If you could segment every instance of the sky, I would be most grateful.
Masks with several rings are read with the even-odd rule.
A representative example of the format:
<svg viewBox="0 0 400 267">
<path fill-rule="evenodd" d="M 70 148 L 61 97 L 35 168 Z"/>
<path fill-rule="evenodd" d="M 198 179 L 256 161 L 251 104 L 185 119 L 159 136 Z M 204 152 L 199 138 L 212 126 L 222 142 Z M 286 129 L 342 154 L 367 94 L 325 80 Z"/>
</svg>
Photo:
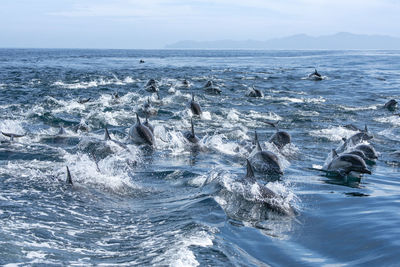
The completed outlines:
<svg viewBox="0 0 400 267">
<path fill-rule="evenodd" d="M 359 34 L 376 34 L 400 37 L 400 0 L 228 0 L 107 0 L 0 0 L 0 47 L 43 48 L 134 48 L 153 49 L 162 48 L 166 45 L 184 40 L 206 41 L 223 40 L 257 40 L 261 41 L 298 34 L 307 34 L 313 36 L 328 35 L 340 32 L 347 32 Z"/>
</svg>

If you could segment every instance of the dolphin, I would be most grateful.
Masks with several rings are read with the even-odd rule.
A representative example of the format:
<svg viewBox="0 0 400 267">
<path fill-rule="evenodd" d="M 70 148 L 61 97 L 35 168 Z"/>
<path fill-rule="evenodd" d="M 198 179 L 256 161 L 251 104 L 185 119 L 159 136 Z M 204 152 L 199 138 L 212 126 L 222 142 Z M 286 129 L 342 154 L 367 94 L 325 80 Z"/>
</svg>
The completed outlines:
<svg viewBox="0 0 400 267">
<path fill-rule="evenodd" d="M 344 143 L 339 150 L 340 151 L 344 151 L 347 147 L 352 146 L 364 141 L 367 141 L 373 138 L 373 135 L 368 132 L 368 129 L 366 124 L 364 130 L 360 130 L 360 132 L 355 134 L 352 136 L 348 138 L 343 138 L 341 139 L 345 142 Z"/>
<path fill-rule="evenodd" d="M 361 151 L 365 154 L 366 158 L 370 160 L 374 160 L 378 158 L 378 154 L 377 153 L 373 147 L 374 146 L 372 146 L 368 144 L 360 144 L 355 147 L 356 150 L 360 150 Z"/>
<path fill-rule="evenodd" d="M 276 145 L 278 149 L 280 149 L 284 147 L 286 145 L 290 143 L 291 143 L 291 137 L 289 133 L 285 131 L 280 131 L 277 126 L 277 123 L 267 122 L 270 125 L 274 127 L 277 131 L 268 141 Z"/>
<path fill-rule="evenodd" d="M 146 62 L 142 59 L 140 59 L 139 63 L 141 64 Z"/>
<path fill-rule="evenodd" d="M 190 107 L 191 111 L 194 115 L 199 115 L 199 117 L 202 113 L 202 111 L 199 104 L 195 101 L 194 96 L 194 94 L 192 94 L 192 99 L 190 103 Z"/>
<path fill-rule="evenodd" d="M 137 122 L 130 128 L 129 132 L 129 136 L 135 143 L 142 144 L 147 144 L 151 146 L 155 145 L 154 144 L 154 137 L 150 129 L 141 123 L 138 114 L 136 114 Z"/>
<path fill-rule="evenodd" d="M 1 132 L 3 135 L 10 138 L 10 141 L 14 141 L 14 138 L 18 138 L 23 137 L 27 134 L 26 133 L 24 134 L 19 134 L 11 133 Z"/>
<path fill-rule="evenodd" d="M 367 169 L 366 163 L 365 162 L 360 156 L 352 154 L 345 153 L 338 155 L 336 151 L 337 150 L 332 149 L 332 152 L 333 156 L 332 161 L 328 164 L 327 171 L 332 172 L 336 172 L 340 174 L 341 176 L 345 176 L 352 173 L 352 172 L 363 173 L 371 174 L 371 171 Z"/>
<path fill-rule="evenodd" d="M 151 85 L 156 86 L 157 86 L 157 83 L 155 79 L 152 78 L 150 79 L 149 80 L 146 84 L 145 86 L 148 87 L 149 86 L 153 86 Z"/>
<path fill-rule="evenodd" d="M 281 166 L 280 166 L 278 157 L 273 153 L 269 151 L 263 151 L 258 140 L 257 132 L 255 130 L 255 139 L 256 147 L 250 155 L 249 158 L 250 162 L 255 166 L 256 171 L 262 172 L 264 173 L 276 175 L 276 174 L 280 175 L 284 174 L 283 173 Z"/>
<path fill-rule="evenodd" d="M 319 73 L 318 72 L 315 68 L 314 71 L 314 72 L 309 74 L 308 77 L 309 79 L 318 80 L 316 81 L 321 80 L 323 79 L 323 78 L 321 74 Z"/>
<path fill-rule="evenodd" d="M 79 98 L 77 102 L 80 104 L 83 104 L 88 102 L 92 99 L 90 97 L 88 98 Z"/>
<path fill-rule="evenodd" d="M 246 184 L 250 185 L 257 184 L 259 191 L 259 196 L 256 201 L 265 205 L 269 209 L 274 211 L 280 214 L 287 215 L 294 215 L 294 211 L 292 207 L 284 207 L 284 201 L 281 196 L 278 195 L 266 186 L 261 184 L 257 182 L 255 177 L 253 168 L 250 161 L 247 159 L 246 161 L 247 165 L 247 169 L 246 174 L 243 180 Z"/>
<path fill-rule="evenodd" d="M 182 82 L 182 85 L 185 87 L 190 87 L 190 84 L 188 80 L 186 79 L 185 78 Z"/>
<path fill-rule="evenodd" d="M 263 93 L 260 90 L 256 89 L 253 85 L 252 88 L 250 88 L 247 94 L 250 97 L 263 97 Z"/>
<path fill-rule="evenodd" d="M 389 101 L 385 103 L 384 108 L 388 109 L 390 111 L 394 111 L 397 107 L 398 102 L 394 99 L 393 99 L 389 100 Z"/>
<path fill-rule="evenodd" d="M 191 132 L 186 132 L 184 133 L 184 137 L 190 142 L 196 144 L 199 142 L 199 138 L 195 135 L 193 121 L 191 118 Z"/>
<path fill-rule="evenodd" d="M 73 183 L 70 171 L 69 170 L 68 166 L 66 166 L 67 173 L 67 177 L 66 182 L 68 185 L 73 185 Z"/>
<path fill-rule="evenodd" d="M 222 91 L 219 87 L 215 86 L 214 85 L 212 81 L 210 80 L 209 80 L 204 87 L 206 91 L 207 91 L 214 94 L 221 94 Z"/>
</svg>

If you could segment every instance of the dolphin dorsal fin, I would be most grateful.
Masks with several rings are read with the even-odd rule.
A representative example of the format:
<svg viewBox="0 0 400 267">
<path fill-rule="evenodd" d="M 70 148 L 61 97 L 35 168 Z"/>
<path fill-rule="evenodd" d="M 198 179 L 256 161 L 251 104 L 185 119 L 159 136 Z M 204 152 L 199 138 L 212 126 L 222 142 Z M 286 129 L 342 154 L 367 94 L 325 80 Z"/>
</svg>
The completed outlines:
<svg viewBox="0 0 400 267">
<path fill-rule="evenodd" d="M 141 124 L 140 119 L 137 113 L 136 112 L 137 123 L 140 125 Z"/>
<path fill-rule="evenodd" d="M 348 140 L 346 139 L 348 138 L 344 137 L 343 136 L 342 141 L 346 142 Z"/>
<path fill-rule="evenodd" d="M 195 101 L 195 98 L 193 92 L 192 95 L 192 101 Z"/>
<path fill-rule="evenodd" d="M 262 151 L 262 149 L 258 140 L 256 140 L 256 145 L 257 151 Z"/>
<path fill-rule="evenodd" d="M 254 139 L 256 143 L 258 140 L 258 136 L 256 131 L 254 132 L 255 134 L 255 136 Z"/>
<path fill-rule="evenodd" d="M 193 136 L 195 136 L 194 129 L 193 121 L 191 118 L 191 132 Z"/>
<path fill-rule="evenodd" d="M 335 158 L 338 156 L 338 155 L 335 149 L 332 149 L 332 157 Z"/>
<path fill-rule="evenodd" d="M 67 176 L 66 183 L 72 185 L 73 185 L 71 174 L 69 170 L 68 166 L 66 166 L 67 172 Z"/>
<path fill-rule="evenodd" d="M 366 123 L 365 125 L 364 132 L 368 133 L 366 132 L 368 132 L 368 128 Z"/>
<path fill-rule="evenodd" d="M 253 169 L 249 160 L 247 158 L 246 162 L 247 160 L 247 169 L 246 178 L 254 178 L 254 173 Z"/>
<path fill-rule="evenodd" d="M 105 133 L 104 140 L 111 140 L 111 138 L 109 134 L 108 128 L 106 126 L 105 128 Z"/>
</svg>

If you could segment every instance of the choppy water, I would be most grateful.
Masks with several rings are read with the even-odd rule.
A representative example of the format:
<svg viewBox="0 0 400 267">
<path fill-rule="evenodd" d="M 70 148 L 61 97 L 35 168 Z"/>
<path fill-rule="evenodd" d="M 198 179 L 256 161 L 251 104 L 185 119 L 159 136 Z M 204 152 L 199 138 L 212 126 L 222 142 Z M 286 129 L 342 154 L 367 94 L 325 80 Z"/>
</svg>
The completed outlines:
<svg viewBox="0 0 400 267">
<path fill-rule="evenodd" d="M 382 107 L 391 98 L 400 99 L 400 51 L 190 51 L 102 50 L 25 50 L 0 49 L 0 131 L 27 135 L 12 142 L 5 136 L 0 136 L 0 264 L 96 264 L 196 266 L 233 266 L 294 265 L 320 266 L 327 264 L 350 265 L 396 265 L 400 260 L 400 196 L 399 157 L 390 153 L 400 149 L 400 117 Z M 328 177 L 309 168 L 323 165 L 331 150 L 341 144 L 341 139 L 356 133 L 341 126 L 349 123 L 362 127 L 367 124 L 374 137 L 370 142 L 380 154 L 376 164 L 371 167 L 372 175 L 365 175 L 359 183 Z M 254 131 L 258 131 L 263 147 L 277 153 L 285 172 L 279 181 L 258 180 L 282 197 L 283 204 L 296 208 L 296 215 L 288 216 L 276 214 L 257 202 L 258 186 L 249 187 L 240 182 L 246 173 L 245 164 Z M 135 111 L 140 113 L 149 96 L 156 113 L 149 119 L 155 127 L 156 146 L 154 150 L 130 143 L 127 150 L 111 142 L 103 142 L 104 125 L 109 127 L 113 139 L 126 143 L 129 128 L 135 121 Z M 201 149 L 192 149 L 185 140 L 181 132 L 189 130 L 192 115 L 188 108 L 193 91 L 204 112 L 201 118 L 194 117 L 196 132 L 200 139 Z M 267 141 L 275 131 L 267 121 L 280 121 L 280 128 L 292 134 L 292 143 L 279 151 Z M 160 86 L 161 101 L 142 89 L 149 78 L 155 78 Z M 211 78 L 223 91 L 220 97 L 206 93 L 202 86 Z M 315 65 L 326 78 L 320 82 L 305 79 Z M 264 92 L 264 98 L 249 98 L 245 94 L 252 85 Z M 75 186 L 65 184 L 67 164 L 71 171 Z M 72 130 L 78 123 L 86 123 L 90 128 L 89 132 Z M 55 137 L 61 123 L 67 128 L 67 137 Z M 189 89 L 182 86 L 184 77 L 192 83 Z M 76 100 L 89 97 L 89 103 L 79 104 Z M 121 97 L 117 102 L 111 97 L 117 91 Z M 98 169 L 93 156 L 94 152 L 98 163 Z"/>
</svg>

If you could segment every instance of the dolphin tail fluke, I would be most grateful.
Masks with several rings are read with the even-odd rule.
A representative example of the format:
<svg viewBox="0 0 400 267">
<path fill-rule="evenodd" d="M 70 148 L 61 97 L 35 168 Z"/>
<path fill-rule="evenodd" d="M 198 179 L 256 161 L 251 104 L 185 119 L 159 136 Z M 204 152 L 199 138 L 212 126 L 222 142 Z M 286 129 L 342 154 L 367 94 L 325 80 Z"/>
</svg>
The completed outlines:
<svg viewBox="0 0 400 267">
<path fill-rule="evenodd" d="M 66 166 L 67 172 L 67 176 L 66 183 L 70 185 L 73 185 L 71 174 L 69 170 L 68 166 Z"/>
<path fill-rule="evenodd" d="M 247 160 L 247 169 L 246 178 L 254 178 L 254 174 L 253 167 L 252 167 L 250 162 L 247 158 L 246 162 Z"/>
<path fill-rule="evenodd" d="M 14 141 L 14 138 L 17 138 L 22 137 L 26 135 L 26 133 L 24 134 L 19 134 L 9 133 L 1 132 L 4 136 L 9 137 L 11 141 Z"/>
<path fill-rule="evenodd" d="M 106 126 L 105 128 L 105 133 L 104 140 L 111 140 L 111 138 L 109 134 L 108 128 Z"/>
</svg>

